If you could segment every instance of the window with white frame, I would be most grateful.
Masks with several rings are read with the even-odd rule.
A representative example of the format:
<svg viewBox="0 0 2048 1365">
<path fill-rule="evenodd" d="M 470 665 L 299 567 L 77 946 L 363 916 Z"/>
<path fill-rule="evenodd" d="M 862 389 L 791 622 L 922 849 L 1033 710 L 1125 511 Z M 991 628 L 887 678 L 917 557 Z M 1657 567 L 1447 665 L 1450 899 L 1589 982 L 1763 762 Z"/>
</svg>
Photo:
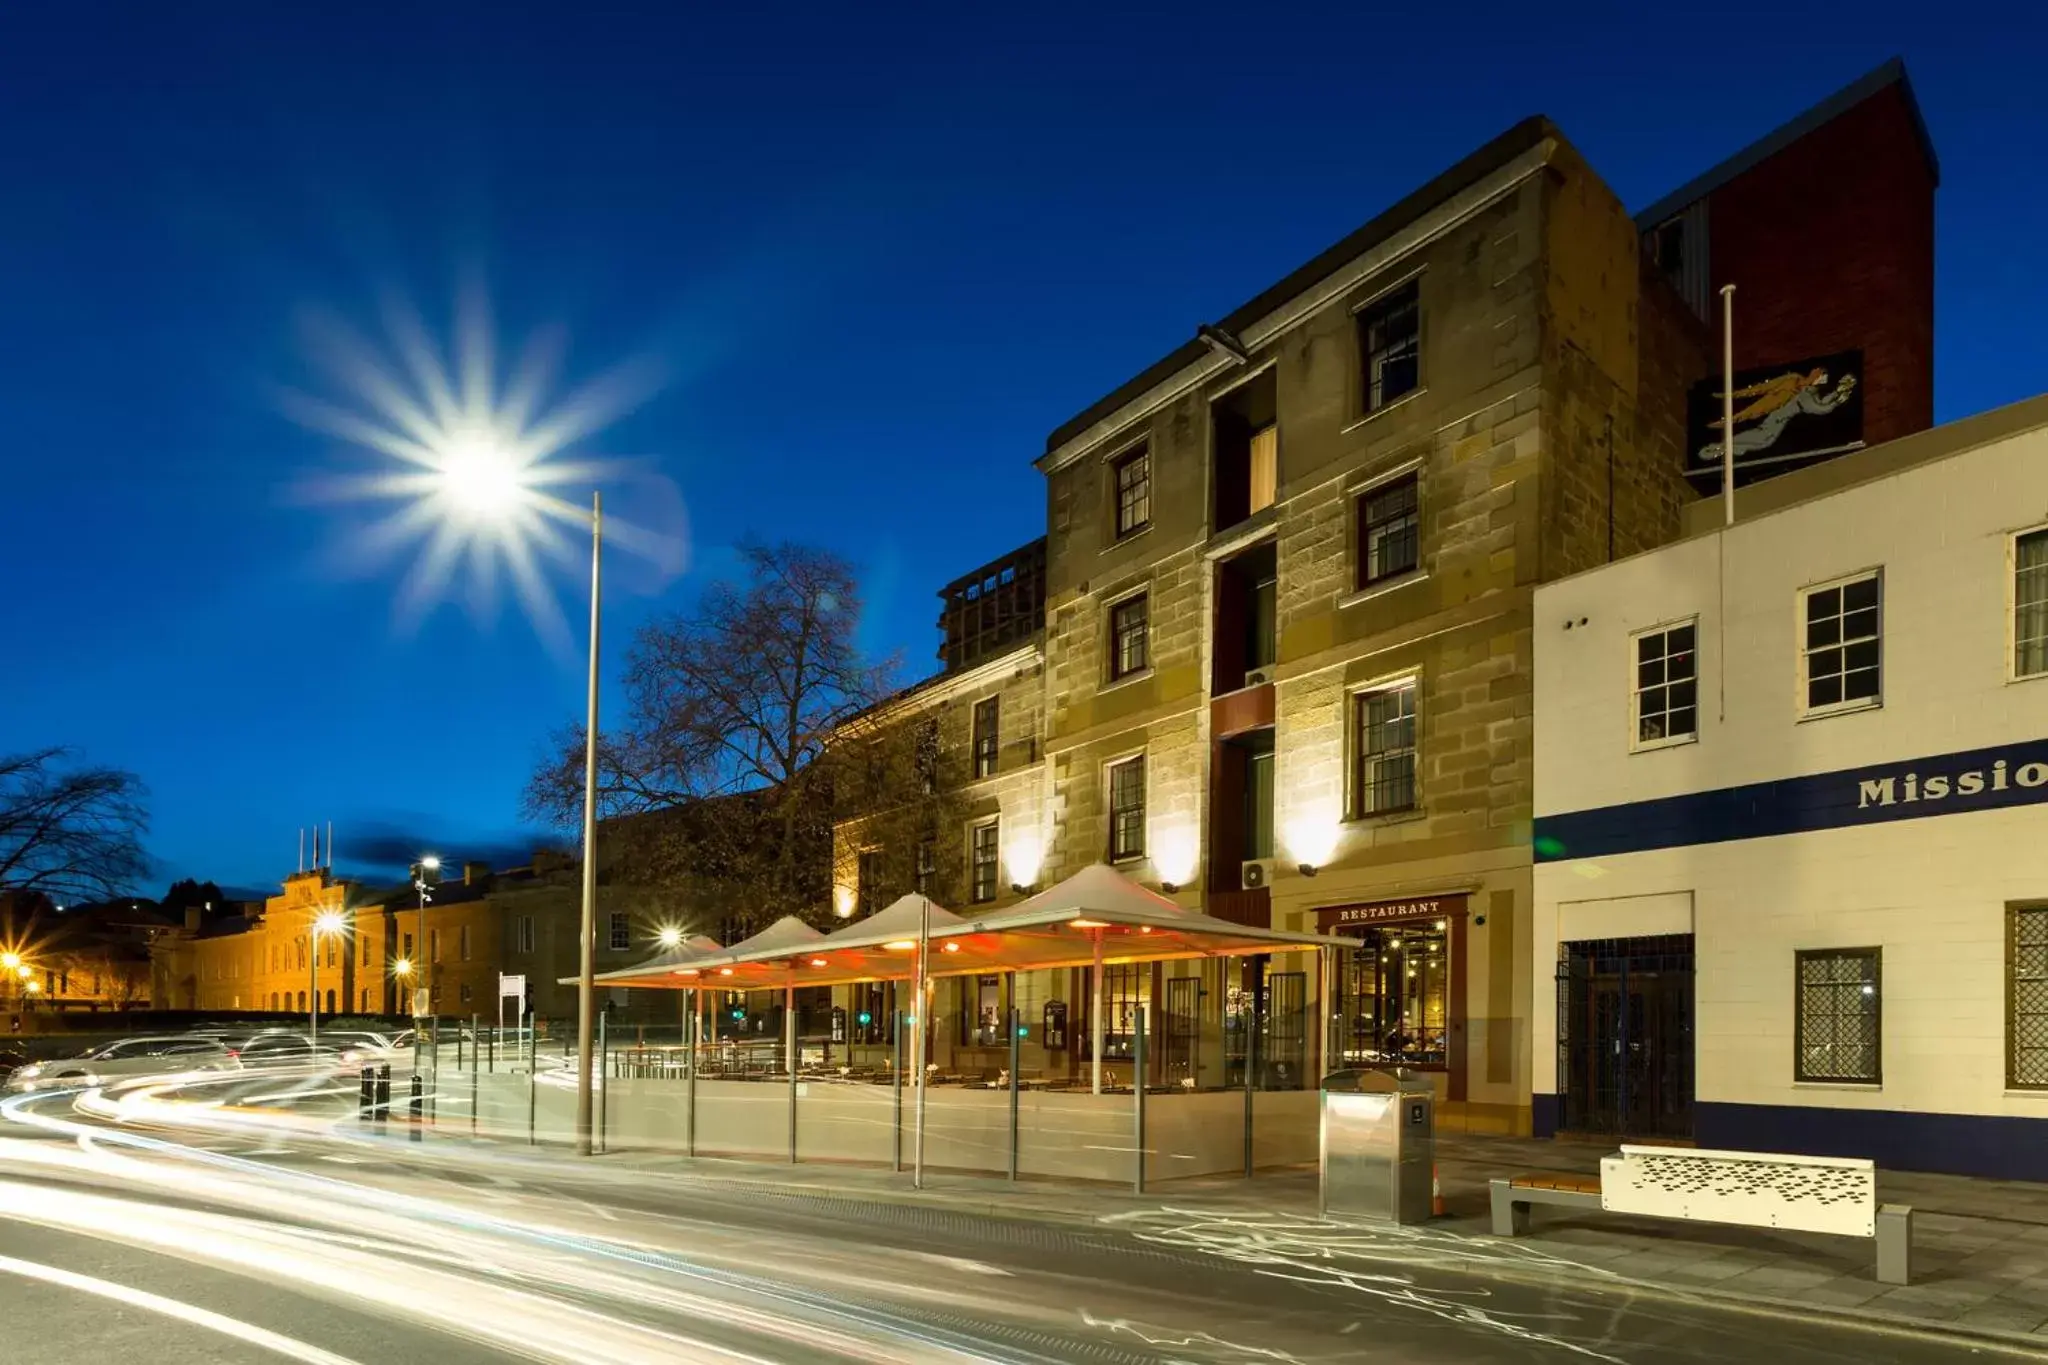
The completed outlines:
<svg viewBox="0 0 2048 1365">
<path fill-rule="evenodd" d="M 1355 698 L 1356 753 L 1353 814 L 1362 817 L 1412 809 L 1417 803 L 1416 762 L 1415 679 L 1360 693 Z"/>
<path fill-rule="evenodd" d="M 1115 535 L 1119 538 L 1132 534 L 1148 525 L 1150 520 L 1149 449 L 1142 445 L 1115 460 L 1113 467 L 1115 494 Z"/>
<path fill-rule="evenodd" d="M 976 703 L 972 712 L 972 748 L 974 777 L 980 779 L 995 775 L 999 764 L 1000 696 L 991 696 Z"/>
<path fill-rule="evenodd" d="M 1142 754 L 1109 765 L 1107 769 L 1110 819 L 1109 858 L 1111 862 L 1142 857 L 1145 851 L 1145 759 Z"/>
<path fill-rule="evenodd" d="M 1634 636 L 1634 746 L 1640 749 L 1687 741 L 1697 737 L 1697 621 L 1688 621 L 1641 632 Z"/>
<path fill-rule="evenodd" d="M 999 822 L 992 820 L 974 826 L 971 831 L 970 843 L 971 865 L 971 900 L 976 903 L 985 903 L 995 900 L 998 889 L 999 844 Z"/>
<path fill-rule="evenodd" d="M 1801 659 L 1804 710 L 1810 715 L 1878 706 L 1881 696 L 1881 572 L 1873 571 L 1803 591 L 1802 600 L 1803 641 Z"/>
<path fill-rule="evenodd" d="M 2013 619 L 2013 668 L 2015 677 L 2028 678 L 2048 674 L 2048 527 L 2017 535 L 2014 539 Z"/>
<path fill-rule="evenodd" d="M 1113 681 L 1144 671 L 1149 665 L 1149 607 L 1147 594 L 1140 593 L 1113 604 L 1109 610 L 1110 642 L 1110 677 Z"/>
<path fill-rule="evenodd" d="M 609 917 L 609 930 L 608 943 L 611 950 L 625 950 L 631 948 L 631 928 L 630 915 L 623 912 L 612 912 Z"/>
<path fill-rule="evenodd" d="M 1881 1036 L 1880 949 L 1871 947 L 1796 952 L 1796 1038 L 1795 1081 L 1881 1083 Z"/>
</svg>

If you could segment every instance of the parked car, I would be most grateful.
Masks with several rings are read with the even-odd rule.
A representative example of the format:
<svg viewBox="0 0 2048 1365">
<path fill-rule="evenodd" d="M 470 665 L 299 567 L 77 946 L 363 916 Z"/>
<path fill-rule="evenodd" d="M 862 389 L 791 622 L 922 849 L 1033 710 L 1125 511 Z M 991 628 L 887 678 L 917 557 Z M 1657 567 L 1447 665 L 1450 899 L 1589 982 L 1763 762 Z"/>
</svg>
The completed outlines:
<svg viewBox="0 0 2048 1365">
<path fill-rule="evenodd" d="M 70 1058 L 21 1066 L 8 1077 L 6 1089 L 17 1092 L 78 1086 L 97 1086 L 113 1080 L 199 1071 L 228 1071 L 238 1066 L 236 1055 L 218 1039 L 184 1035 L 131 1038 L 105 1044 Z"/>
<path fill-rule="evenodd" d="M 0 1050 L 0 1079 L 4 1079 L 29 1063 L 28 1057 L 21 1052 L 9 1050 Z"/>
</svg>

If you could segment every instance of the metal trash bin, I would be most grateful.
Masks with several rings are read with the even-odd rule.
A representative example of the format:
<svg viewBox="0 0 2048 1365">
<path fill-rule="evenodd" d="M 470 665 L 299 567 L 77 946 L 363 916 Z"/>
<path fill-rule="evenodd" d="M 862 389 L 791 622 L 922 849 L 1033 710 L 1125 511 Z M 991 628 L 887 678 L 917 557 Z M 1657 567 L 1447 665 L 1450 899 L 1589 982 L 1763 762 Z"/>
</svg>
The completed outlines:
<svg viewBox="0 0 2048 1365">
<path fill-rule="evenodd" d="M 1434 1168 L 1433 1133 L 1434 1090 L 1429 1081 L 1409 1072 L 1354 1070 L 1330 1072 L 1322 1082 L 1320 1100 L 1320 1194 L 1322 1211 L 1364 1216 L 1400 1224 L 1422 1223 L 1431 1216 Z"/>
</svg>

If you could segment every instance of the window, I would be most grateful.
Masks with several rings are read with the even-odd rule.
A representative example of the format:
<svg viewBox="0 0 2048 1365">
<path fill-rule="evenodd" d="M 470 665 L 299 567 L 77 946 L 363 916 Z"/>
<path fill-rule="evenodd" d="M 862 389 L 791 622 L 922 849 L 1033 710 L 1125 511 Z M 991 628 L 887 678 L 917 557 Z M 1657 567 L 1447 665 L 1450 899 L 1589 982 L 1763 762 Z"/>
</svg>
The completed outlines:
<svg viewBox="0 0 2048 1365">
<path fill-rule="evenodd" d="M 1697 736 L 1697 683 L 1696 622 L 1688 622 L 1644 632 L 1635 636 L 1634 726 L 1636 748 L 1650 748 L 1690 740 Z"/>
<path fill-rule="evenodd" d="M 2048 904 L 2008 908 L 2007 989 L 2008 1088 L 2018 1089 L 2048 1089 Z"/>
<path fill-rule="evenodd" d="M 1113 466 L 1116 507 L 1116 536 L 1120 538 L 1142 529 L 1149 524 L 1149 450 L 1141 446 L 1117 460 Z"/>
<path fill-rule="evenodd" d="M 1103 968 L 1104 1059 L 1131 1059 L 1139 1011 L 1148 1001 L 1151 963 L 1110 964 Z M 1080 1056 L 1088 1060 L 1094 1030 L 1085 1015 L 1089 1005 L 1083 1004 Z M 1094 970 L 1088 967 L 1084 972 L 1083 1001 L 1092 1003 L 1092 983 L 1086 976 Z"/>
<path fill-rule="evenodd" d="M 920 721 L 914 740 L 914 762 L 922 793 L 928 796 L 935 793 L 938 785 L 940 746 L 940 727 L 936 717 Z"/>
<path fill-rule="evenodd" d="M 441 961 L 441 936 L 438 928 L 428 930 L 428 961 L 437 964 Z"/>
<path fill-rule="evenodd" d="M 460 961 L 467 962 L 471 960 L 471 928 L 466 924 L 459 927 L 458 938 L 458 956 Z"/>
<path fill-rule="evenodd" d="M 1877 1083 L 1881 1082 L 1880 949 L 1870 948 L 1801 951 L 1796 954 L 1797 989 L 1796 1008 L 1796 1081 Z"/>
<path fill-rule="evenodd" d="M 372 1012 L 371 997 L 371 990 L 366 987 L 361 990 L 361 1003 L 360 1008 L 361 1012 L 367 1014 Z"/>
<path fill-rule="evenodd" d="M 998 1047 L 1006 1045 L 1003 1023 L 1002 977 L 997 975 L 959 978 L 958 993 L 959 1041 L 963 1046 Z"/>
<path fill-rule="evenodd" d="M 2048 675 L 2048 528 L 2017 535 L 2014 544 L 2014 677 L 2025 678 Z"/>
<path fill-rule="evenodd" d="M 856 900 L 857 914 L 863 918 L 872 915 L 884 907 L 883 870 L 883 853 L 879 850 L 866 850 L 858 854 L 856 863 L 857 893 Z"/>
<path fill-rule="evenodd" d="M 1416 777 L 1415 681 L 1410 680 L 1391 687 L 1363 693 L 1357 697 L 1357 763 L 1354 810 L 1359 817 L 1411 809 L 1417 804 Z"/>
<path fill-rule="evenodd" d="M 1881 665 L 1880 574 L 1872 572 L 1826 586 L 1805 590 L 1803 605 L 1805 641 L 1801 656 L 1806 713 L 1816 715 L 1875 706 L 1881 701 Z"/>
<path fill-rule="evenodd" d="M 472 998 L 472 985 L 465 983 L 459 986 L 459 998 L 461 1002 L 466 1003 L 470 1002 Z"/>
<path fill-rule="evenodd" d="M 361 954 L 361 965 L 368 966 L 372 961 L 372 947 L 371 936 L 367 933 L 363 933 L 360 940 Z"/>
<path fill-rule="evenodd" d="M 612 912 L 609 917 L 609 948 L 614 951 L 628 950 L 631 946 L 631 929 L 630 916 L 622 912 Z"/>
<path fill-rule="evenodd" d="M 1110 677 L 1115 680 L 1139 673 L 1148 668 L 1148 596 L 1141 593 L 1114 604 L 1110 609 L 1111 660 Z"/>
<path fill-rule="evenodd" d="M 414 936 L 410 933 L 405 933 L 402 938 L 403 946 L 402 957 L 409 962 L 413 961 L 414 947 Z"/>
<path fill-rule="evenodd" d="M 535 918 L 530 915 L 522 915 L 516 919 L 516 933 L 517 951 L 522 954 L 532 954 L 535 950 Z"/>
<path fill-rule="evenodd" d="M 1274 827 L 1274 751 L 1270 747 L 1248 754 L 1246 761 L 1245 788 L 1244 858 L 1265 859 L 1273 857 L 1275 850 Z M 1270 744 L 1271 729 L 1264 732 Z"/>
<path fill-rule="evenodd" d="M 1141 755 L 1109 765 L 1108 772 L 1110 823 L 1109 856 L 1111 862 L 1142 857 L 1145 851 L 1145 758 Z"/>
<path fill-rule="evenodd" d="M 1359 532 L 1358 587 L 1364 589 L 1414 571 L 1419 567 L 1419 471 L 1413 471 L 1367 490 L 1359 497 Z"/>
<path fill-rule="evenodd" d="M 972 738 L 974 775 L 978 779 L 993 775 L 997 771 L 999 755 L 999 697 L 991 696 L 975 704 L 972 716 Z"/>
<path fill-rule="evenodd" d="M 977 904 L 994 900 L 997 894 L 999 821 L 989 821 L 973 827 L 971 834 L 971 900 Z"/>
<path fill-rule="evenodd" d="M 850 1041 L 862 1044 L 888 1044 L 894 1042 L 895 1004 L 895 983 L 862 983 L 853 988 L 853 1008 L 849 1031 Z"/>
<path fill-rule="evenodd" d="M 325 965 L 331 968 L 337 966 L 337 946 L 333 935 L 329 935 L 325 945 Z"/>
<path fill-rule="evenodd" d="M 1249 442 L 1249 513 L 1256 513 L 1272 505 L 1277 497 L 1277 425 L 1269 425 L 1252 432 Z"/>
<path fill-rule="evenodd" d="M 1359 942 L 1338 985 L 1339 1045 L 1346 1065 L 1398 1065 L 1439 1068 L 1447 1065 L 1447 1011 L 1450 949 L 1446 920 L 1404 925 L 1375 926 L 1358 931 Z"/>
<path fill-rule="evenodd" d="M 1363 308 L 1357 316 L 1363 362 L 1365 412 L 1375 412 L 1414 390 L 1419 386 L 1419 281 L 1412 280 Z"/>
</svg>

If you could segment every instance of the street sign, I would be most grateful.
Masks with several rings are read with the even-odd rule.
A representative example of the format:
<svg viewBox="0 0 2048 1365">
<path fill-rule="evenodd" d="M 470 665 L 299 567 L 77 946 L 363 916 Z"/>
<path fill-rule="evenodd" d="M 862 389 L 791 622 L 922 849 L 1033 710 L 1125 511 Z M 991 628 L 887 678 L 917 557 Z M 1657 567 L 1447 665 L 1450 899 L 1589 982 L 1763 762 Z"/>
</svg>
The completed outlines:
<svg viewBox="0 0 2048 1365">
<path fill-rule="evenodd" d="M 526 991 L 526 978 L 524 974 L 499 974 L 499 996 L 501 1000 L 505 998 L 515 998 L 524 999 Z"/>
</svg>

